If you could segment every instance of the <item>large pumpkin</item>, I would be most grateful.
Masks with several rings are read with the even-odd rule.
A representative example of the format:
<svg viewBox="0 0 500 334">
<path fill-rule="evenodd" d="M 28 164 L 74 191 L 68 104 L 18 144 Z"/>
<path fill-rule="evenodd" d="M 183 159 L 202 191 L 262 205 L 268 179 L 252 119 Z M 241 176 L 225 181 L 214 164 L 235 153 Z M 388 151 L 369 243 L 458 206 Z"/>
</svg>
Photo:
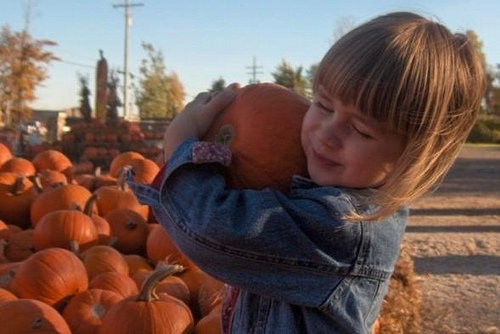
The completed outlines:
<svg viewBox="0 0 500 334">
<path fill-rule="evenodd" d="M 218 117 L 206 136 L 205 140 L 228 141 L 232 154 L 232 161 L 227 171 L 227 181 L 229 187 L 239 189 L 244 188 L 261 189 L 268 186 L 286 193 L 288 190 L 292 174 L 306 175 L 307 171 L 305 156 L 301 147 L 300 135 L 302 121 L 310 104 L 307 99 L 284 87 L 269 83 L 247 85 L 238 90 L 235 101 Z"/>
</svg>

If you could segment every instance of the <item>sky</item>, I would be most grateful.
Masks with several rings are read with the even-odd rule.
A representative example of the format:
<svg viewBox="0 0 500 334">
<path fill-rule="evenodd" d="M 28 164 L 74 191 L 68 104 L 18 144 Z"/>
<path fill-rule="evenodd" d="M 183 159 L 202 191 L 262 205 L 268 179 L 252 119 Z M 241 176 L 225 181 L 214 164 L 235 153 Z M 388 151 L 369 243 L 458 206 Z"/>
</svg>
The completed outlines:
<svg viewBox="0 0 500 334">
<path fill-rule="evenodd" d="M 445 24 L 453 32 L 475 31 L 482 42 L 488 65 L 500 64 L 500 0 L 361 0 L 357 1 L 317 0 L 189 0 L 179 1 L 157 0 L 129 0 L 133 4 L 141 5 L 131 8 L 132 24 L 129 28 L 128 49 L 129 72 L 137 77 L 141 61 L 148 56 L 140 45 L 145 42 L 162 52 L 168 73 L 175 72 L 184 86 L 187 103 L 199 92 L 209 89 L 215 80 L 222 77 L 226 83 L 236 82 L 247 84 L 252 77 L 250 68 L 255 57 L 258 72 L 257 79 L 262 82 L 273 81 L 272 73 L 283 59 L 296 68 L 301 66 L 305 69 L 318 62 L 345 27 L 353 27 L 379 15 L 394 11 L 411 11 Z M 122 71 L 124 67 L 125 22 L 123 5 L 126 0 L 0 0 L 0 26 L 8 25 L 13 31 L 21 31 L 26 25 L 34 38 L 54 40 L 58 45 L 49 49 L 62 60 L 51 63 L 48 68 L 49 78 L 36 90 L 37 99 L 30 105 L 36 109 L 59 110 L 79 106 L 79 76 L 88 77 L 93 102 L 95 87 L 95 66 L 99 58 L 99 50 L 103 50 L 109 68 Z M 128 99 L 133 101 L 133 94 Z"/>
</svg>

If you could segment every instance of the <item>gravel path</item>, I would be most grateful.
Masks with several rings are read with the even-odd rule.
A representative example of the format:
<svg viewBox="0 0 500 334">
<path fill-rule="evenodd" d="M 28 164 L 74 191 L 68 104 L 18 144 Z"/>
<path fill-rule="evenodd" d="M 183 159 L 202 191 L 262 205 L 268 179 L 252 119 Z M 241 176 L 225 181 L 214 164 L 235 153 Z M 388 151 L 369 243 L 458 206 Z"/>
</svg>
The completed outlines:
<svg viewBox="0 0 500 334">
<path fill-rule="evenodd" d="M 409 224 L 404 242 L 410 249 L 415 262 L 415 269 L 421 281 L 423 301 L 421 310 L 422 322 L 422 333 L 500 333 L 500 147 L 466 147 L 462 151 L 458 160 L 437 191 L 413 204 Z"/>
</svg>

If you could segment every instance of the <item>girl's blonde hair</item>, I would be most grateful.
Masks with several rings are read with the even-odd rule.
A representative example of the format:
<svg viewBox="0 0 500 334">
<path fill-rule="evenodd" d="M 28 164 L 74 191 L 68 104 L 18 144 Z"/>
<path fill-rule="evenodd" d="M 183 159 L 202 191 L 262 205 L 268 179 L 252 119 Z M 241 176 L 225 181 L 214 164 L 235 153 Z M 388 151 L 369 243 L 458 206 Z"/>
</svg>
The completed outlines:
<svg viewBox="0 0 500 334">
<path fill-rule="evenodd" d="M 485 88 L 484 66 L 473 45 L 463 34 L 453 34 L 444 26 L 412 13 L 398 12 L 378 17 L 356 28 L 339 39 L 330 49 L 320 63 L 313 87 L 315 91 L 320 85 L 330 94 L 347 104 L 352 104 L 364 113 L 380 121 L 388 121 L 393 130 L 405 136 L 407 142 L 405 149 L 385 184 L 370 194 L 369 199 L 378 209 L 368 214 L 354 213 L 347 218 L 377 220 L 393 213 L 400 207 L 417 198 L 439 183 L 454 162 L 476 119 Z"/>
</svg>

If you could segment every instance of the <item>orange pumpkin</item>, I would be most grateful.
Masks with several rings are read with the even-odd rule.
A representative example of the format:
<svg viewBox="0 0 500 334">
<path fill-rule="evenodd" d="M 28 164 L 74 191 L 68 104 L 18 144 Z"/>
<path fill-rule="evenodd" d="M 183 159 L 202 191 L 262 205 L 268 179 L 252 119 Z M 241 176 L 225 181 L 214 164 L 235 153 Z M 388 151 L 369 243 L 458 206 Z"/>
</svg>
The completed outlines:
<svg viewBox="0 0 500 334">
<path fill-rule="evenodd" d="M 19 157 L 13 157 L 2 164 L 0 168 L 0 172 L 11 172 L 19 174 L 26 176 L 31 176 L 36 173 L 36 169 L 33 163 L 25 158 Z"/>
<path fill-rule="evenodd" d="M 129 275 L 129 268 L 127 263 L 120 252 L 110 246 L 104 245 L 97 245 L 88 249 L 81 254 L 82 260 L 86 269 L 90 281 L 91 280 L 98 275 L 105 272 L 117 272 L 124 275 Z"/>
<path fill-rule="evenodd" d="M 112 159 L 109 170 L 110 175 L 116 178 L 119 177 L 123 167 L 127 165 L 132 159 L 144 159 L 143 155 L 137 152 L 133 151 L 129 151 L 118 154 L 113 160 Z"/>
<path fill-rule="evenodd" d="M 66 334 L 71 334 L 71 331 L 63 317 L 52 307 L 40 301 L 31 299 L 18 299 L 0 303 L 0 333 L 43 333 Z"/>
<path fill-rule="evenodd" d="M 68 157 L 61 152 L 56 150 L 46 150 L 36 154 L 32 160 L 32 162 L 38 171 L 41 171 L 45 169 L 55 170 L 56 171 L 61 172 L 69 176 L 71 175 L 72 162 Z"/>
<path fill-rule="evenodd" d="M 153 291 L 158 282 L 167 276 L 183 269 L 179 266 L 169 266 L 152 274 L 144 284 L 138 296 L 128 298 L 120 302 L 111 308 L 104 318 L 99 333 L 102 334 L 112 334 L 119 333 L 124 334 L 147 333 L 189 333 L 193 330 L 194 324 L 194 319 L 187 305 L 178 299 L 163 293 L 157 296 L 154 295 Z"/>
<path fill-rule="evenodd" d="M 89 288 L 100 289 L 116 292 L 118 294 L 123 298 L 138 294 L 138 288 L 134 280 L 128 276 L 128 275 L 116 272 L 105 272 L 96 276 L 91 280 L 89 284 Z"/>
<path fill-rule="evenodd" d="M 34 241 L 33 237 L 34 231 L 33 229 L 27 229 L 13 234 L 9 236 L 8 243 L 5 247 L 5 255 L 9 261 L 13 261 L 14 262 L 18 261 L 22 261 L 28 258 L 36 252 Z"/>
<path fill-rule="evenodd" d="M 8 301 L 13 300 L 14 300 L 18 299 L 12 292 L 6 289 L 2 288 L 0 288 L 0 302 Z"/>
<path fill-rule="evenodd" d="M 42 189 L 45 189 L 50 187 L 54 185 L 60 184 L 64 185 L 68 183 L 68 180 L 65 174 L 55 170 L 45 169 L 41 171 L 40 170 L 37 174 L 38 179 L 39 178 Z"/>
<path fill-rule="evenodd" d="M 104 218 L 109 224 L 111 229 L 111 235 L 117 239 L 114 247 L 124 254 L 139 253 L 144 252 L 149 232 L 148 225 L 145 219 L 138 213 L 128 209 L 123 208 L 114 210 L 105 215 Z"/>
<path fill-rule="evenodd" d="M 47 213 L 57 210 L 70 209 L 75 205 L 81 208 L 83 208 L 91 195 L 89 190 L 82 186 L 74 184 L 69 184 L 65 185 L 62 185 L 39 194 L 33 202 L 30 209 L 31 226 L 35 227 L 39 220 Z"/>
<path fill-rule="evenodd" d="M 58 247 L 72 250 L 72 243 L 76 243 L 82 251 L 98 243 L 98 234 L 93 220 L 81 211 L 75 209 L 69 210 L 58 210 L 50 212 L 45 215 L 39 220 L 34 229 L 33 239 L 36 250 L 46 249 L 52 247 Z"/>
<path fill-rule="evenodd" d="M 194 334 L 220 334 L 222 331 L 221 322 L 222 324 L 221 315 L 221 309 L 216 309 L 200 319 L 197 323 L 194 330 Z"/>
<path fill-rule="evenodd" d="M 307 175 L 306 160 L 302 149 L 300 136 L 302 120 L 310 104 L 308 100 L 289 89 L 275 84 L 264 83 L 249 85 L 239 89 L 235 100 L 227 109 L 222 112 L 211 127 L 205 139 L 228 143 L 232 153 L 232 161 L 227 171 L 227 187 L 261 189 L 269 186 L 283 192 L 287 192 L 293 174 Z"/>
<path fill-rule="evenodd" d="M 0 217 L 5 223 L 19 226 L 23 228 L 29 226 L 29 214 L 32 203 L 36 197 L 36 193 L 33 188 L 33 183 L 27 178 L 11 172 L 0 172 Z"/>
<path fill-rule="evenodd" d="M 206 289 L 212 292 L 206 294 L 212 298 L 217 298 L 218 293 L 223 287 L 223 283 L 213 278 L 206 273 L 198 269 L 199 270 L 187 270 L 179 276 L 187 285 L 190 291 L 190 305 L 192 310 L 194 314 L 198 319 L 202 314 L 202 308 L 204 313 L 211 308 L 210 305 L 200 305 L 200 301 L 210 303 L 214 300 L 208 299 L 204 296 L 200 300 L 200 291 L 203 285 L 212 285 Z"/>
<path fill-rule="evenodd" d="M 96 289 L 90 289 L 89 289 L 74 296 L 67 305 L 62 313 L 62 315 L 68 324 L 73 334 L 93 334 L 97 333 L 102 323 L 102 320 L 110 308 L 122 300 L 123 298 L 114 292 L 106 290 Z"/>
<path fill-rule="evenodd" d="M 142 256 L 137 254 L 127 254 L 123 256 L 127 263 L 128 263 L 130 271 L 128 275 L 132 277 L 138 270 L 145 270 L 152 271 L 153 269 L 149 261 L 149 260 Z"/>
<path fill-rule="evenodd" d="M 93 221 L 97 231 L 98 237 L 98 244 L 109 245 L 112 239 L 111 235 L 111 231 L 109 223 L 102 217 L 94 213 L 98 210 L 94 209 L 97 198 L 97 194 L 93 194 L 87 201 L 83 210 L 83 213 L 90 217 Z"/>
<path fill-rule="evenodd" d="M 20 298 L 36 299 L 55 307 L 57 309 L 61 309 L 65 306 L 68 299 L 75 294 L 87 289 L 88 285 L 87 273 L 83 264 L 77 256 L 68 250 L 60 248 L 49 248 L 37 252 L 20 264 L 10 285 L 10 289 Z"/>
<path fill-rule="evenodd" d="M 93 192 L 97 195 L 97 209 L 100 216 L 104 217 L 113 210 L 123 208 L 132 210 L 138 212 L 144 219 L 148 219 L 149 213 L 149 207 L 146 205 L 141 205 L 132 191 L 127 187 L 126 183 L 122 182 L 115 186 L 101 186 Z"/>
<path fill-rule="evenodd" d="M 0 143 L 0 166 L 2 166 L 4 162 L 12 158 L 13 157 L 12 153 L 8 147 L 2 143 Z"/>
<path fill-rule="evenodd" d="M 154 161 L 150 159 L 144 159 L 146 158 L 138 159 L 137 158 L 129 161 L 127 166 L 130 166 L 134 172 L 133 178 L 135 182 L 145 184 L 151 184 L 154 179 L 158 173 L 160 169 L 158 165 Z"/>
<path fill-rule="evenodd" d="M 172 240 L 164 228 L 158 224 L 150 224 L 152 227 L 147 238 L 146 247 L 148 258 L 155 264 L 165 260 L 171 264 L 181 264 L 187 268 L 192 268 L 196 267 L 177 247 Z"/>
</svg>

